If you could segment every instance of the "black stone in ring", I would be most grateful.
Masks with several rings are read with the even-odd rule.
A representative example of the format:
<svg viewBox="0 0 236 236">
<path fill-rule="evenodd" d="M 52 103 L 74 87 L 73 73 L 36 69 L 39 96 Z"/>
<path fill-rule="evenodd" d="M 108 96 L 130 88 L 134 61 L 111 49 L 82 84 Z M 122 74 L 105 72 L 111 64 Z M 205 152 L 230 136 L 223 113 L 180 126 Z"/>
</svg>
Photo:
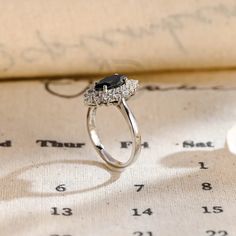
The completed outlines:
<svg viewBox="0 0 236 236">
<path fill-rule="evenodd" d="M 115 74 L 107 77 L 106 77 L 103 79 L 97 82 L 96 82 L 95 86 L 95 90 L 98 91 L 102 91 L 104 86 L 108 86 L 107 87 L 108 90 L 111 89 L 119 87 L 123 85 L 124 83 L 125 85 L 125 80 L 126 76 L 125 75 Z"/>
</svg>

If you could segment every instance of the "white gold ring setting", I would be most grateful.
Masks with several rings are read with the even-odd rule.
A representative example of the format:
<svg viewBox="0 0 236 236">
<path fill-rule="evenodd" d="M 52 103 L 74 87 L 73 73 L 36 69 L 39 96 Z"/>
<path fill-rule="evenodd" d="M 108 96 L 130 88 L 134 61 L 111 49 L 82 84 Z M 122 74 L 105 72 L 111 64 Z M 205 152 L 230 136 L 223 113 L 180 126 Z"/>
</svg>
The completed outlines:
<svg viewBox="0 0 236 236">
<path fill-rule="evenodd" d="M 137 80 L 132 80 L 127 78 L 127 76 L 118 74 L 114 74 L 94 83 L 89 89 L 85 91 L 84 98 L 84 103 L 88 106 L 87 119 L 87 127 L 90 138 L 93 145 L 95 149 L 100 156 L 105 162 L 110 169 L 115 170 L 122 170 L 129 166 L 136 161 L 140 153 L 141 149 L 141 137 L 136 120 L 133 114 L 128 106 L 126 102 L 129 98 L 135 94 L 137 90 L 139 85 Z M 122 114 L 128 124 L 129 128 L 132 138 L 132 150 L 130 158 L 126 162 L 122 162 L 112 157 L 105 149 L 103 145 L 97 132 L 96 125 L 96 114 L 97 108 L 103 105 L 115 105 Z"/>
</svg>

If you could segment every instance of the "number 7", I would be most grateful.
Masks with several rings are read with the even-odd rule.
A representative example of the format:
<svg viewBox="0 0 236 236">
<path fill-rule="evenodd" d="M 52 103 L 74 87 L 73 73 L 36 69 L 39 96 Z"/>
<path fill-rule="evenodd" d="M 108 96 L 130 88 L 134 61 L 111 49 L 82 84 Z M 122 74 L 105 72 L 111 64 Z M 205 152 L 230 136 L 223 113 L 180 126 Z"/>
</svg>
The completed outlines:
<svg viewBox="0 0 236 236">
<path fill-rule="evenodd" d="M 137 187 L 137 190 L 135 191 L 139 192 L 144 188 L 144 184 L 136 184 L 133 186 Z"/>
</svg>

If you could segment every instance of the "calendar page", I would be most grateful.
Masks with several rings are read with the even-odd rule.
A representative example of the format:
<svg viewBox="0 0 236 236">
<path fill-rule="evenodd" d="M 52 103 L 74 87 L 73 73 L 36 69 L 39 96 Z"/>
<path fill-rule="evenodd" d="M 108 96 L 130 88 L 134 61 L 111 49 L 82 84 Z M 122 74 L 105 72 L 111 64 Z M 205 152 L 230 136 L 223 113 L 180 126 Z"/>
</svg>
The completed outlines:
<svg viewBox="0 0 236 236">
<path fill-rule="evenodd" d="M 217 73 L 170 74 L 129 76 L 141 80 L 141 85 L 137 94 L 128 103 L 138 122 L 142 137 L 142 152 L 136 163 L 122 172 L 113 172 L 106 168 L 102 159 L 98 156 L 90 142 L 86 127 L 86 118 L 87 108 L 83 103 L 83 92 L 91 81 L 87 80 L 66 79 L 49 81 L 0 82 L 0 167 L 0 235 L 9 236 L 138 236 L 217 236 L 236 235 L 236 170 L 236 156 L 230 153 L 226 144 L 227 131 L 236 123 L 236 87 L 235 72 Z M 128 128 L 121 114 L 114 106 L 98 108 L 97 125 L 106 149 L 114 156 L 123 160 L 129 157 L 132 146 Z"/>
</svg>

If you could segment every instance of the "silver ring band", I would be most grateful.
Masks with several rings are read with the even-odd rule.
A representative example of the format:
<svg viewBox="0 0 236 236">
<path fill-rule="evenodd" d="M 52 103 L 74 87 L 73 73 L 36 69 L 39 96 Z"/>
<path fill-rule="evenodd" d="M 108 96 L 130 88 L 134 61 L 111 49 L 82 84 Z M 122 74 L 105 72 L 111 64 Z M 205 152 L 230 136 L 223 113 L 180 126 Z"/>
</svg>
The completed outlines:
<svg viewBox="0 0 236 236">
<path fill-rule="evenodd" d="M 130 131 L 132 136 L 132 152 L 130 158 L 125 162 L 121 162 L 115 159 L 105 150 L 103 145 L 100 140 L 99 136 L 96 130 L 96 115 L 97 107 L 90 107 L 88 108 L 87 119 L 87 127 L 90 138 L 96 150 L 103 160 L 107 163 L 110 168 L 115 169 L 122 169 L 130 165 L 137 160 L 138 155 L 140 154 L 141 148 L 141 136 L 139 132 L 136 120 L 134 116 L 130 110 L 127 104 L 123 98 L 120 103 L 115 106 L 119 109 L 126 120 L 128 122 Z"/>
</svg>

